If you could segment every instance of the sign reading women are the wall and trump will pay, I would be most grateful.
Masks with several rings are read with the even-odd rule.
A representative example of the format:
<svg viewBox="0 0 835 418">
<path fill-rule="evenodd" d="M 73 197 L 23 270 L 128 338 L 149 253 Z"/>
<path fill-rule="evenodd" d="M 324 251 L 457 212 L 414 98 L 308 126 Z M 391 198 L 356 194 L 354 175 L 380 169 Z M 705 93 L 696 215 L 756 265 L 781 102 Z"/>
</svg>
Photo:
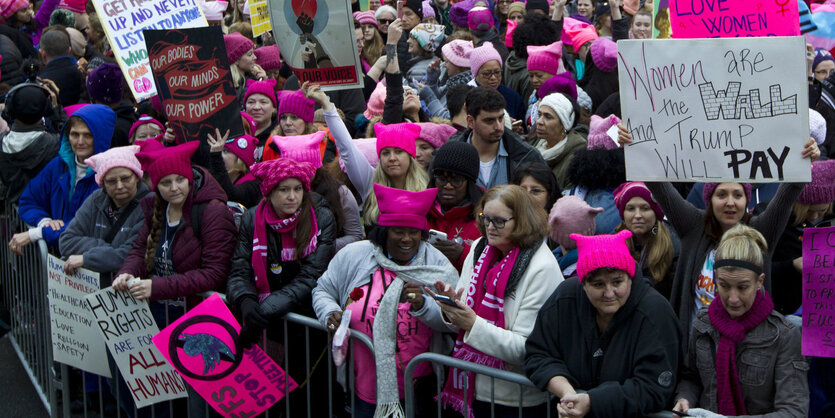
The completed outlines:
<svg viewBox="0 0 835 418">
<path fill-rule="evenodd" d="M 810 160 L 802 158 L 802 150 L 809 137 L 808 87 L 806 73 L 805 44 L 803 37 L 780 37 L 776 38 L 697 39 L 677 40 L 627 40 L 618 42 L 618 65 L 623 122 L 632 135 L 633 143 L 625 147 L 627 179 L 639 181 L 685 181 L 708 182 L 734 181 L 755 182 L 810 182 Z"/>
</svg>

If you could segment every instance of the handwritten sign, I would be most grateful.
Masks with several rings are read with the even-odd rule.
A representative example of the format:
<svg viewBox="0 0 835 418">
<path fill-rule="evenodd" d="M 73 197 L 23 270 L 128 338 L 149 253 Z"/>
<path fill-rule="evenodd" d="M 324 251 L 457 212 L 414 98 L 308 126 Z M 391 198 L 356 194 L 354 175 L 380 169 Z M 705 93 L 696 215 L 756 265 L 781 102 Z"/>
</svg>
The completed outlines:
<svg viewBox="0 0 835 418">
<path fill-rule="evenodd" d="M 323 91 L 363 87 L 361 65 L 354 34 L 351 4 L 350 0 L 322 1 L 299 1 L 269 0 L 270 14 L 274 23 L 273 34 L 285 61 L 297 76 L 300 83 L 308 81 L 320 84 Z"/>
<path fill-rule="evenodd" d="M 808 228 L 804 230 L 803 241 L 803 275 L 802 330 L 802 354 L 806 356 L 827 357 L 835 357 L 835 227 L 827 228 Z"/>
<path fill-rule="evenodd" d="M 767 36 L 800 36 L 799 17 L 799 9 L 796 1 L 785 0 L 669 0 L 670 18 L 675 38 L 717 38 Z"/>
<path fill-rule="evenodd" d="M 250 18 L 253 34 L 253 36 L 258 36 L 271 30 L 272 29 L 270 20 L 269 9 L 269 5 L 267 0 L 256 0 L 249 3 L 250 9 Z"/>
<path fill-rule="evenodd" d="M 154 78 L 165 113 L 173 128 L 186 141 L 199 140 L 205 142 L 208 134 L 213 135 L 217 127 L 223 135 L 229 129 L 231 138 L 242 136 L 244 132 L 240 116 L 240 108 L 232 78 L 220 26 L 174 30 L 155 30 L 145 31 L 145 39 Z"/>
<path fill-rule="evenodd" d="M 809 182 L 811 175 L 810 160 L 802 158 L 802 148 L 809 138 L 805 57 L 805 43 L 801 37 L 677 40 L 627 40 L 618 42 L 620 95 L 624 122 L 635 141 L 625 148 L 627 179 L 639 181 L 685 181 L 708 182 L 736 181 L 755 182 Z"/>
<path fill-rule="evenodd" d="M 117 365 L 137 407 L 141 408 L 156 403 L 178 398 L 187 397 L 186 386 L 178 374 L 165 361 L 162 355 L 152 342 L 152 337 L 160 331 L 146 302 L 139 302 L 127 292 L 116 291 L 109 287 L 98 292 L 88 295 L 85 299 L 97 327 Z"/>
<path fill-rule="evenodd" d="M 196 0 L 92 0 L 110 45 L 135 99 L 139 101 L 149 98 L 157 93 L 152 79 L 147 50 L 144 41 L 143 30 L 187 28 L 207 26 L 207 22 Z"/>
<path fill-rule="evenodd" d="M 214 294 L 154 337 L 153 342 L 166 359 L 199 394 L 222 415 L 229 418 L 254 417 L 267 409 L 297 387 L 296 382 L 286 376 L 285 372 L 257 346 L 244 351 L 238 344 L 239 325 L 218 294 Z M 285 384 L 289 379 L 289 389 Z"/>
<path fill-rule="evenodd" d="M 54 360 L 104 377 L 110 377 L 110 371 L 107 362 L 101 361 L 106 355 L 104 343 L 100 336 L 84 301 L 84 297 L 99 290 L 99 274 L 85 269 L 79 269 L 75 275 L 67 275 L 63 269 L 64 261 L 48 254 L 47 267 L 49 309 Z"/>
</svg>

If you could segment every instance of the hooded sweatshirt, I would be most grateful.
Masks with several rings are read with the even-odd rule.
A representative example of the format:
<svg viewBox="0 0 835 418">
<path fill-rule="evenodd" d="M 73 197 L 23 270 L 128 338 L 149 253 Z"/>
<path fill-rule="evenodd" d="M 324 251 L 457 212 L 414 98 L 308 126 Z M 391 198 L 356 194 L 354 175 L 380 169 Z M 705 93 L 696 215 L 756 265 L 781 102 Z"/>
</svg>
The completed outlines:
<svg viewBox="0 0 835 418">
<path fill-rule="evenodd" d="M 29 181 L 40 173 L 47 164 L 51 160 L 57 155 L 59 146 L 59 138 L 57 134 L 47 132 L 45 127 L 41 124 L 36 126 L 21 126 L 17 124 L 13 124 L 10 131 L 0 135 L 0 187 L 0 199 L 5 200 L 6 204 L 16 203 Z"/>
</svg>

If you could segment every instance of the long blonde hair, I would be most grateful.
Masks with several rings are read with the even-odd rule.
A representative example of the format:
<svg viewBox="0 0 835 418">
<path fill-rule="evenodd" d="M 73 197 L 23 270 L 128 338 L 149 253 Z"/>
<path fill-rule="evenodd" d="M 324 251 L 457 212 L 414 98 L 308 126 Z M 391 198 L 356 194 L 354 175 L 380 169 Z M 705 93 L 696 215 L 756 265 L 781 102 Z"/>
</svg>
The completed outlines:
<svg viewBox="0 0 835 418">
<path fill-rule="evenodd" d="M 426 190 L 428 184 L 429 178 L 427 173 L 413 157 L 409 156 L 409 167 L 406 174 L 406 179 L 405 190 L 414 192 Z M 363 219 L 365 225 L 376 225 L 378 217 L 380 213 L 376 197 L 372 188 L 366 197 L 363 206 Z M 373 183 L 388 187 L 395 187 L 389 176 L 383 171 L 381 163 L 378 163 L 373 176 Z"/>
<path fill-rule="evenodd" d="M 649 274 L 655 283 L 659 283 L 664 279 L 671 268 L 675 252 L 671 236 L 669 231 L 662 220 L 657 219 L 653 229 L 655 233 L 651 235 L 645 247 L 646 257 L 643 267 L 649 271 Z M 634 243 L 634 237 L 627 239 L 628 247 L 634 258 L 640 263 L 643 255 L 638 252 Z M 617 226 L 616 231 L 627 229 L 626 225 L 623 222 Z"/>
<path fill-rule="evenodd" d="M 793 213 L 795 217 L 794 225 L 797 226 L 803 224 L 806 220 L 809 211 L 812 205 L 794 202 L 793 207 Z M 823 216 L 831 215 L 833 212 L 833 204 L 830 202 L 828 208 Z"/>
<path fill-rule="evenodd" d="M 363 40 L 363 48 L 362 55 L 368 64 L 369 65 L 374 65 L 378 59 L 382 56 L 382 51 L 385 45 L 379 32 L 375 28 L 374 34 L 371 40 L 367 41 Z M 363 33 L 364 35 L 364 28 Z"/>
</svg>

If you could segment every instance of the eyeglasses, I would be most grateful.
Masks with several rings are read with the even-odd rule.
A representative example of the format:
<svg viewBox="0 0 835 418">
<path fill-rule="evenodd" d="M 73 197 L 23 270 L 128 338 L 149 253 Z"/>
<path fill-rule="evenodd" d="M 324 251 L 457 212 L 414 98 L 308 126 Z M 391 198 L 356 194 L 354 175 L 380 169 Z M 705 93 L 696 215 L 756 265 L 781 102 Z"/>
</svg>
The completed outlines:
<svg viewBox="0 0 835 418">
<path fill-rule="evenodd" d="M 479 73 L 479 76 L 483 77 L 486 79 L 496 78 L 500 78 L 502 74 L 502 71 L 498 70 L 490 72 Z"/>
<path fill-rule="evenodd" d="M 129 175 L 125 175 L 127 176 L 123 176 L 116 178 L 108 178 L 104 179 L 104 183 L 108 186 L 112 187 L 117 186 L 120 182 L 123 184 L 127 185 L 133 178 L 133 176 Z"/>
<path fill-rule="evenodd" d="M 393 19 L 377 19 L 378 23 L 381 24 L 390 24 L 395 20 Z"/>
<path fill-rule="evenodd" d="M 478 218 L 479 222 L 486 228 L 491 222 L 495 228 L 500 229 L 504 228 L 507 222 L 513 220 L 513 218 L 495 218 L 487 216 L 482 213 L 479 213 Z"/>
<path fill-rule="evenodd" d="M 465 184 L 466 180 L 464 177 L 458 176 L 449 177 L 441 175 L 435 175 L 434 180 L 435 178 L 435 183 L 436 187 L 440 188 L 447 184 L 451 184 L 455 188 L 461 187 Z"/>
</svg>

